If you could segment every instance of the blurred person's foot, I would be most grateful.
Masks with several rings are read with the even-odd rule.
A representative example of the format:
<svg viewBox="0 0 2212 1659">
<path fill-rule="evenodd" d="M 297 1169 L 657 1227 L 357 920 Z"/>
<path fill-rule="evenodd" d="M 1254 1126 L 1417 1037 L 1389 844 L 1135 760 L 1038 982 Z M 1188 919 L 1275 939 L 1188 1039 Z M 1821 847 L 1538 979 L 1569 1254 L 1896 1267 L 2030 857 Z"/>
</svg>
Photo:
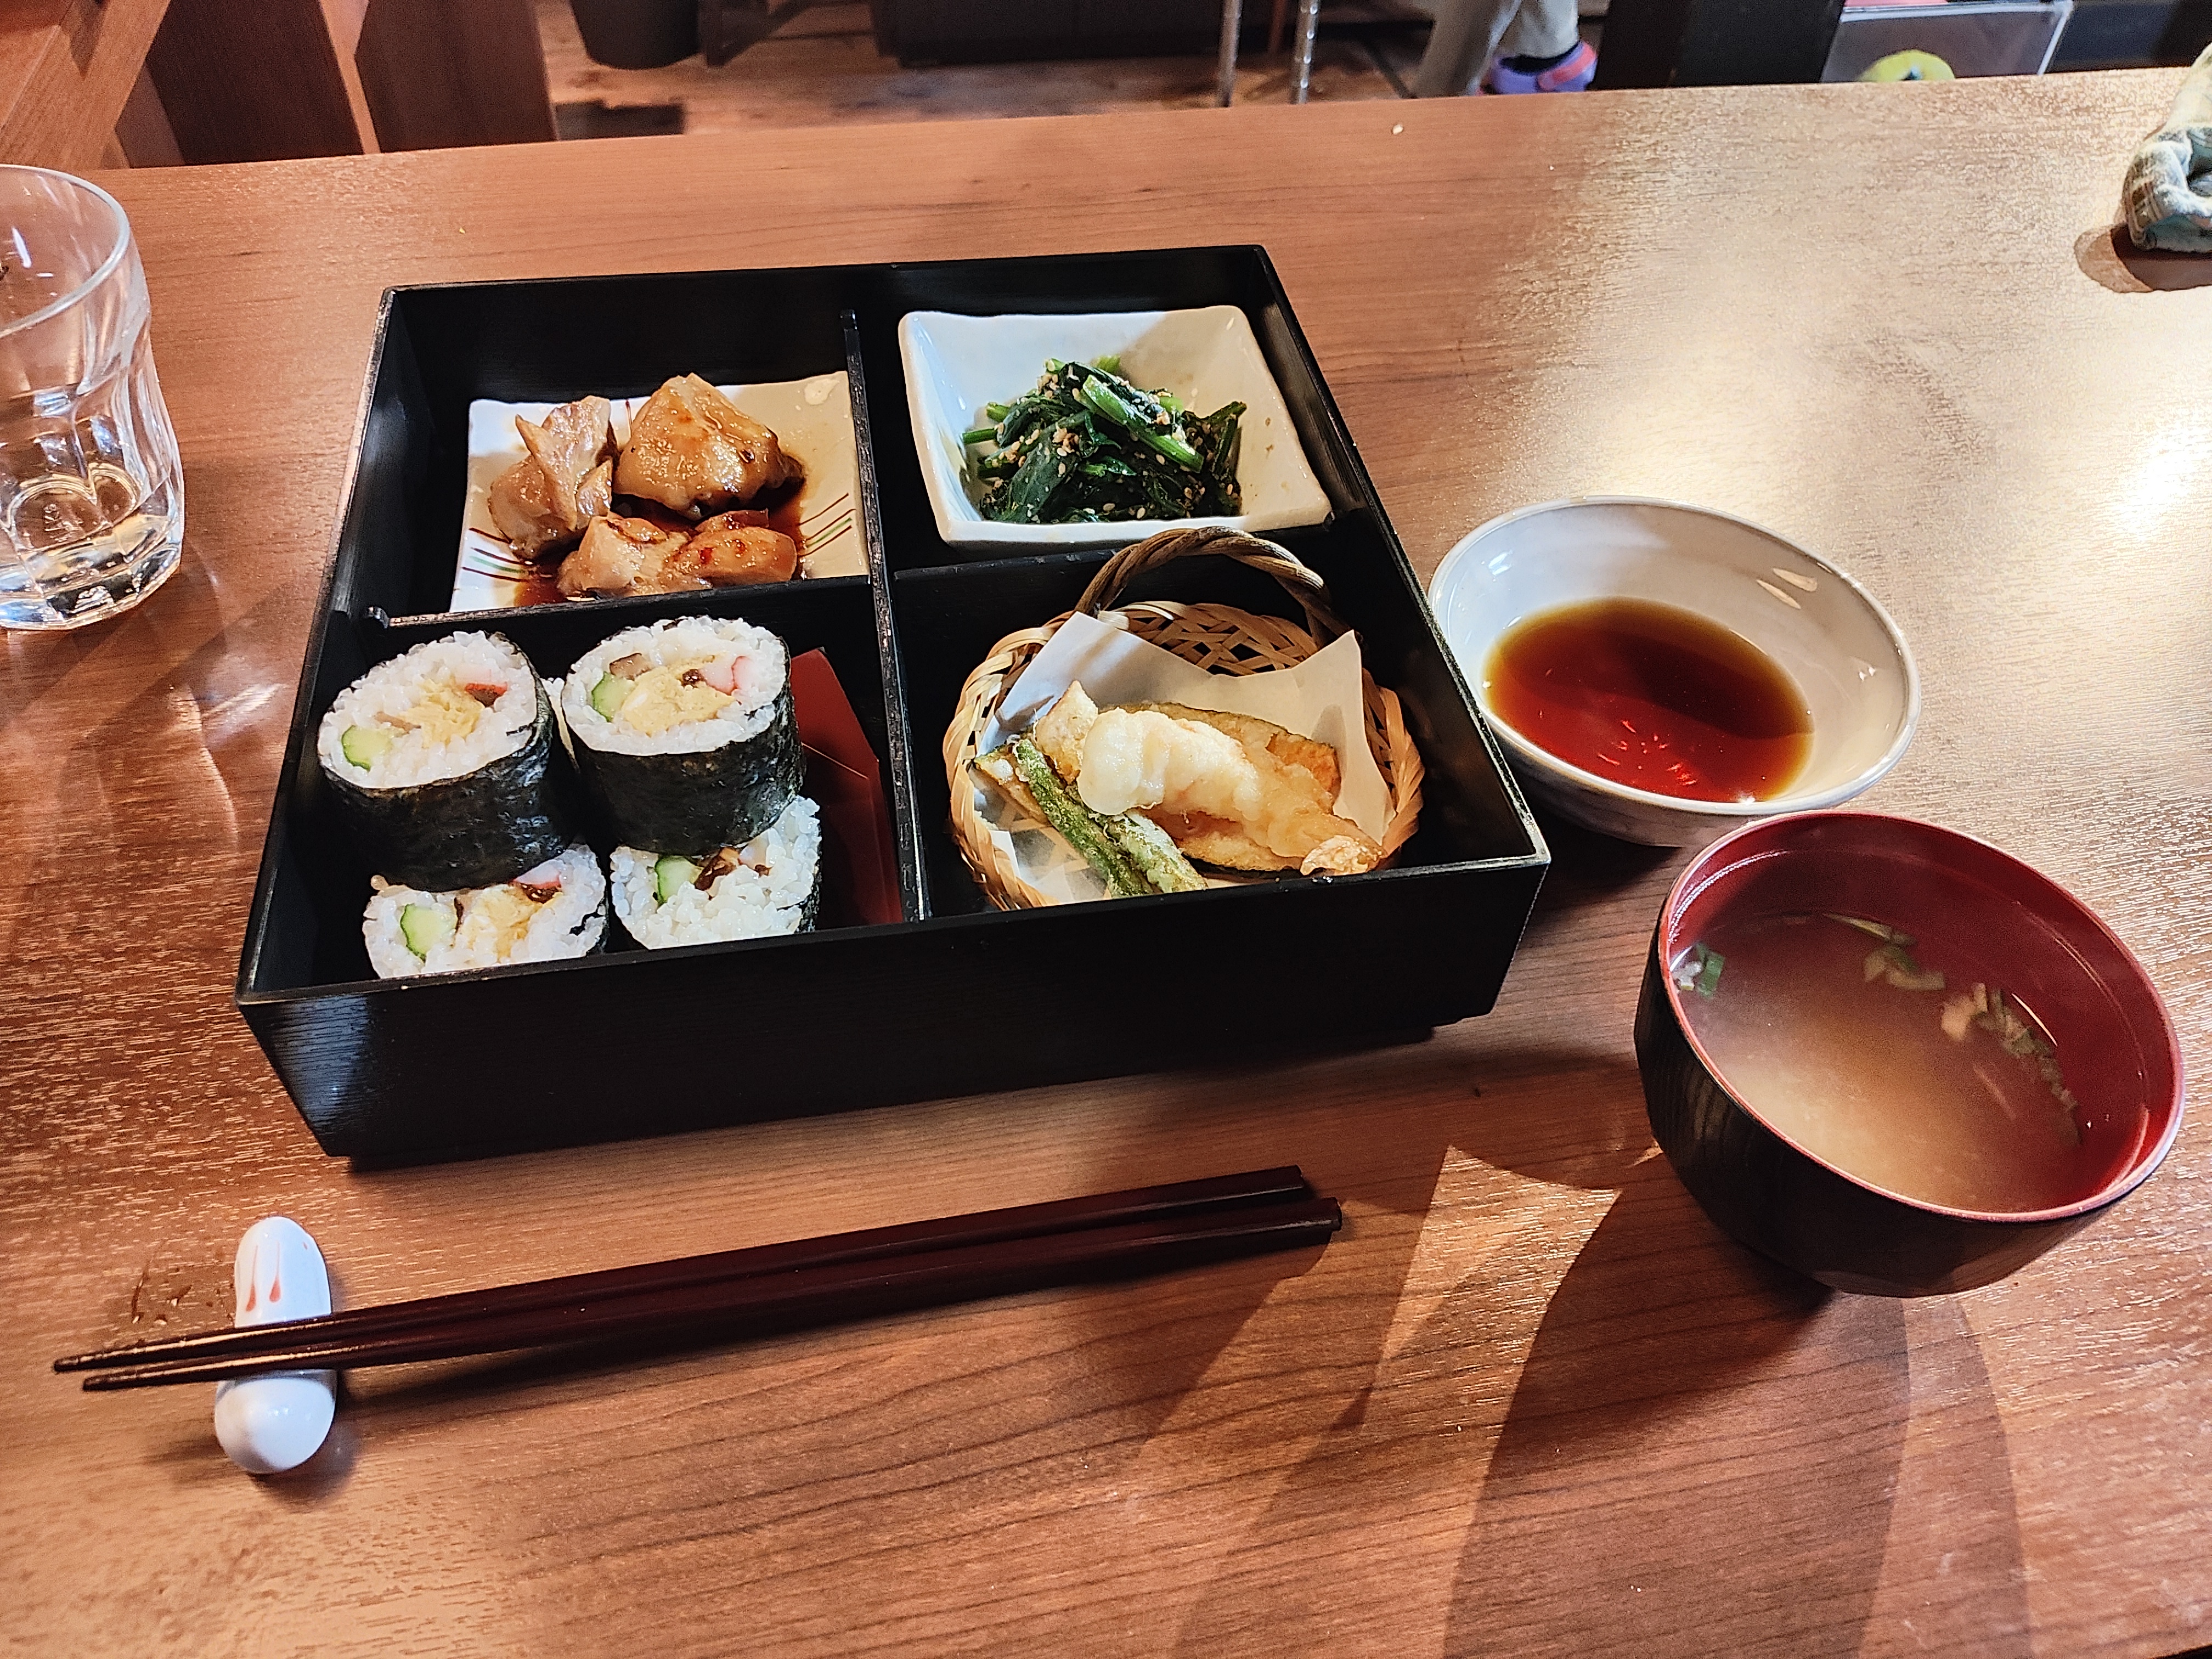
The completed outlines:
<svg viewBox="0 0 2212 1659">
<path fill-rule="evenodd" d="M 1483 91 L 1501 94 L 1577 92 L 1589 88 L 1597 64 L 1596 52 L 1587 41 L 1578 40 L 1571 50 L 1554 58 L 1507 57 L 1497 59 L 1482 82 Z"/>
</svg>

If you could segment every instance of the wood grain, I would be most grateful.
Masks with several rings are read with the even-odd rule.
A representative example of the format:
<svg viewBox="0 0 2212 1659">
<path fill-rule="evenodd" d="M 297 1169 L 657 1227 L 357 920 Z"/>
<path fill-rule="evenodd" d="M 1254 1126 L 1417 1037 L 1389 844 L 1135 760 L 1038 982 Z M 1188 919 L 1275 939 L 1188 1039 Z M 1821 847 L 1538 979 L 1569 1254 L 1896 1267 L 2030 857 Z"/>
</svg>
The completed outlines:
<svg viewBox="0 0 2212 1659">
<path fill-rule="evenodd" d="M 114 131 L 167 9 L 169 0 L 7 0 L 0 7 L 0 161 L 41 165 L 82 172 L 105 165 Z"/>
<path fill-rule="evenodd" d="M 367 149 L 348 80 L 322 0 L 172 0 L 167 18 L 145 60 L 185 161 L 198 163 L 359 154 Z"/>
<path fill-rule="evenodd" d="M 480 0 L 459 8 L 435 0 L 370 0 L 360 28 L 356 63 L 380 149 L 395 150 L 554 140 L 556 134 L 547 87 L 547 71 L 531 0 Z"/>
<path fill-rule="evenodd" d="M 1838 559 L 1891 609 L 1918 653 L 1928 701 L 1918 742 L 1867 803 L 1988 836 L 2080 891 L 2150 964 L 2200 1077 L 2212 1066 L 2212 609 L 2203 579 L 2212 504 L 2212 290 L 2114 292 L 2076 264 L 2076 244 L 2110 222 L 2124 155 L 2168 105 L 2176 77 L 2162 72 L 1913 88 L 1781 88 L 1218 112 L 937 128 L 928 145 L 882 127 L 431 153 L 116 176 L 146 253 L 160 366 L 188 467 L 185 567 L 155 602 L 100 630 L 0 643 L 1 1280 L 13 1326 L 0 1370 L 0 1607 L 22 1651 L 1470 1652 L 2168 1652 L 2212 1638 L 2210 1126 L 2192 1117 L 2162 1173 L 2087 1232 L 1998 1286 L 1909 1304 L 1820 1294 L 1719 1237 L 1650 1147 L 1628 1034 L 1647 931 L 1679 858 L 1554 828 L 1555 867 L 1497 1012 L 1414 1046 L 1321 1064 L 1170 1075 L 463 1165 L 368 1172 L 321 1159 L 228 1004 L 235 956 L 381 287 L 398 282 L 1264 240 L 1418 565 L 1498 511 L 1582 491 L 1668 495 L 1746 514 Z M 195 1391 L 94 1400 L 44 1370 L 47 1358 L 138 1329 L 215 1322 L 238 1232 L 270 1210 L 307 1224 L 356 1304 L 1289 1161 L 1347 1202 L 1347 1232 L 1317 1257 L 992 1304 L 708 1352 L 428 1367 L 349 1387 L 336 1443 L 302 1479 L 256 1484 L 222 1462 Z M 1281 964 L 1285 995 L 1324 996 L 1337 964 L 1320 940 L 1311 963 Z M 1164 964 L 1163 994 L 1201 1018 L 1206 986 Z"/>
</svg>

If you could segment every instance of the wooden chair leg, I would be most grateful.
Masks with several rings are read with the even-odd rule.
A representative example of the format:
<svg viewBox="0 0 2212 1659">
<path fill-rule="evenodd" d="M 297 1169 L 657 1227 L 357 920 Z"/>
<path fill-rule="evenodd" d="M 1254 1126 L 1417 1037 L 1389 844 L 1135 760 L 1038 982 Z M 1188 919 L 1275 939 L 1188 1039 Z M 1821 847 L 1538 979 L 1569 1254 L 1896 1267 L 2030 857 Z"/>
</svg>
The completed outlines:
<svg viewBox="0 0 2212 1659">
<path fill-rule="evenodd" d="M 1267 52 L 1271 56 L 1279 52 L 1283 47 L 1290 0 L 1273 0 Z"/>
</svg>

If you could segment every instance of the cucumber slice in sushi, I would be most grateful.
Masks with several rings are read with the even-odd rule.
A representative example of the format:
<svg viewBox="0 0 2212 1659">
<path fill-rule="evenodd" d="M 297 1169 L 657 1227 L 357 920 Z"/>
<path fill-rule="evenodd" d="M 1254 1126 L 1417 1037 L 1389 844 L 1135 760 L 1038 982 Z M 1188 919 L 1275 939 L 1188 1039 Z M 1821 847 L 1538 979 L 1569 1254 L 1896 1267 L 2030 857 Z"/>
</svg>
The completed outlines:
<svg viewBox="0 0 2212 1659">
<path fill-rule="evenodd" d="M 599 949 L 605 941 L 608 913 L 608 884 L 596 857 L 588 847 L 579 843 L 507 882 L 456 891 L 428 891 L 376 879 L 363 918 L 363 936 L 372 967 L 380 978 L 397 978 L 578 957 Z"/>
<path fill-rule="evenodd" d="M 594 685 L 589 701 L 594 710 L 611 721 L 614 720 L 628 694 L 632 681 L 609 672 Z"/>
<path fill-rule="evenodd" d="M 821 836 L 817 806 L 805 797 L 794 797 L 770 828 L 740 847 L 717 850 L 699 862 L 618 846 L 610 860 L 610 880 L 616 914 L 634 939 L 650 949 L 786 935 L 811 929 L 817 915 L 822 889 Z M 694 873 L 679 883 L 673 878 L 689 864 Z"/>
<path fill-rule="evenodd" d="M 450 942 L 457 930 L 457 915 L 454 908 L 437 902 L 405 902 L 399 909 L 398 919 L 401 938 L 408 951 L 418 959 L 427 960 L 433 951 Z"/>
<path fill-rule="evenodd" d="M 702 866 L 695 860 L 676 854 L 667 854 L 660 857 L 654 865 L 654 896 L 659 902 L 665 905 L 673 901 L 678 891 L 695 882 Z"/>
<path fill-rule="evenodd" d="M 341 735 L 341 750 L 343 759 L 365 772 L 373 769 L 377 760 L 392 748 L 395 739 L 389 732 L 374 726 L 347 726 Z"/>
<path fill-rule="evenodd" d="M 333 809 L 369 868 L 389 881 L 424 891 L 447 892 L 503 882 L 562 852 L 576 836 L 566 756 L 558 753 L 551 704 L 526 657 L 501 635 L 461 632 L 428 642 L 375 667 L 338 695 L 318 728 L 318 757 Z"/>
<path fill-rule="evenodd" d="M 690 617 L 624 630 L 601 642 L 576 662 L 564 680 L 561 710 L 571 737 L 579 774 L 609 840 L 625 846 L 696 859 L 745 843 L 773 825 L 796 794 L 803 778 L 803 759 L 789 681 L 787 650 L 775 634 L 737 618 Z M 610 678 L 627 685 L 619 696 L 605 684 Z"/>
</svg>

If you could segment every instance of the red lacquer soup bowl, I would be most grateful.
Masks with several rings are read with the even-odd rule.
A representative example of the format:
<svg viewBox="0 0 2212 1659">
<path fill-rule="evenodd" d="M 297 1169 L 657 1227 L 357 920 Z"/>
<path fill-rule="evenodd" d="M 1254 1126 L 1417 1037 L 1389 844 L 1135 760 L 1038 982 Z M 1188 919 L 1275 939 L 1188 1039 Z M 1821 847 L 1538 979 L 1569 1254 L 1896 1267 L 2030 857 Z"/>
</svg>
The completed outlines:
<svg viewBox="0 0 2212 1659">
<path fill-rule="evenodd" d="M 1720 1227 L 1746 1245 L 1841 1291 L 1905 1296 L 1964 1291 L 2002 1279 L 2082 1227 L 2139 1186 L 2163 1159 L 2180 1126 L 2185 1088 L 2177 1035 L 2160 999 L 2138 961 L 2092 912 L 2054 883 L 1989 844 L 1932 825 L 1871 813 L 1814 812 L 1768 819 L 1715 842 L 1686 868 L 1666 901 L 1648 958 L 1634 1033 L 1650 1121 L 1657 1141 L 1686 1187 Z M 2072 1183 L 2036 1209 L 1971 1209 L 1906 1195 L 1811 1151 L 1779 1097 L 1771 1065 L 1758 1089 L 1741 1092 L 1729 1079 L 1729 1054 L 1710 1053 L 1693 1029 L 1689 1000 L 1701 994 L 1683 965 L 1699 942 L 1760 918 L 1865 918 L 1926 933 L 1933 948 L 1970 957 L 2039 1016 L 2079 1103 Z"/>
</svg>

